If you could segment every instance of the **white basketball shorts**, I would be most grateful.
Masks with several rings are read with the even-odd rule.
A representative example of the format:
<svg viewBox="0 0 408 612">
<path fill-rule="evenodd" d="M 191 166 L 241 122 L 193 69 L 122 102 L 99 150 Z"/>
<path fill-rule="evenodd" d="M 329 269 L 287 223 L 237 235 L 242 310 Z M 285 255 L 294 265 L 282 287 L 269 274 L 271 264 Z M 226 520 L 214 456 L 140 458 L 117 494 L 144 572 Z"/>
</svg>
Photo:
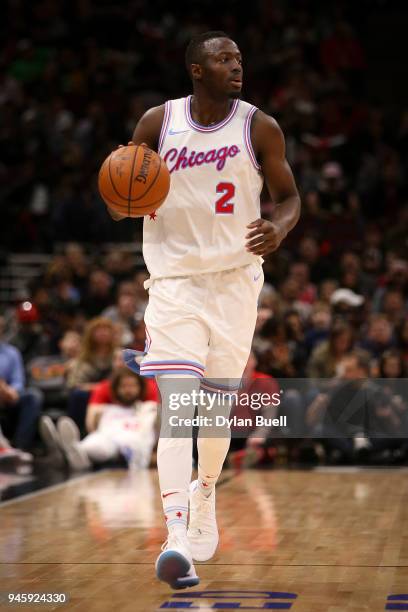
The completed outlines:
<svg viewBox="0 0 408 612">
<path fill-rule="evenodd" d="M 149 289 L 149 302 L 145 313 L 146 335 L 146 353 L 140 363 L 140 373 L 146 376 L 156 376 L 162 374 L 190 375 L 207 379 L 231 379 L 240 380 L 250 352 L 257 314 L 257 304 L 264 277 L 261 264 L 257 262 L 240 268 L 213 273 L 182 277 L 158 279 L 153 281 Z"/>
</svg>

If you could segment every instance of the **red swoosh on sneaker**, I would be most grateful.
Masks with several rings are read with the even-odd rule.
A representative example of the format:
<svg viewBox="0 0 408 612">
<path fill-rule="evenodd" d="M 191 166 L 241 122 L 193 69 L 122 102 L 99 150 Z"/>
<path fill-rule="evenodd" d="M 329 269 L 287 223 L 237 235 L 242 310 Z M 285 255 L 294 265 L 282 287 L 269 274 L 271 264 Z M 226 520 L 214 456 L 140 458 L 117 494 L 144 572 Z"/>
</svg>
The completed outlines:
<svg viewBox="0 0 408 612">
<path fill-rule="evenodd" d="M 178 493 L 177 492 L 176 490 L 175 492 L 165 493 L 167 494 L 162 494 L 162 498 L 164 498 L 170 495 Z"/>
</svg>

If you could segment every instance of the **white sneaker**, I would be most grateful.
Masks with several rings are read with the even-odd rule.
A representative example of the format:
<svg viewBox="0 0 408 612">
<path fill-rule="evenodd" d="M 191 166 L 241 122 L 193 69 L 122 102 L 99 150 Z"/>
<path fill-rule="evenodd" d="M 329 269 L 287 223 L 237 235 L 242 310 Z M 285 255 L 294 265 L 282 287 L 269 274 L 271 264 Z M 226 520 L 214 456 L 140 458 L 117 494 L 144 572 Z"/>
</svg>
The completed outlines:
<svg viewBox="0 0 408 612">
<path fill-rule="evenodd" d="M 80 446 L 80 433 L 78 428 L 74 421 L 70 417 L 63 416 L 58 420 L 57 429 L 59 436 L 60 444 L 63 450 L 69 465 L 72 470 L 77 471 L 88 470 L 92 465 L 85 451 Z"/>
<path fill-rule="evenodd" d="M 216 519 L 215 498 L 215 487 L 208 498 L 203 495 L 199 489 L 197 480 L 191 483 L 190 488 L 190 506 L 189 525 L 187 535 L 190 544 L 193 559 L 197 561 L 208 561 L 214 554 L 218 545 L 219 537 Z"/>
<path fill-rule="evenodd" d="M 65 465 L 64 455 L 61 448 L 60 438 L 55 425 L 52 419 L 47 415 L 45 415 L 40 418 L 39 429 L 40 436 L 46 447 L 47 451 L 47 457 L 52 463 L 53 467 L 61 467 Z"/>
<path fill-rule="evenodd" d="M 198 585 L 200 580 L 196 574 L 192 560 L 191 553 L 187 536 L 179 533 L 169 534 L 168 540 L 162 546 L 162 552 L 157 559 L 155 564 L 156 574 L 159 580 L 166 582 L 174 589 L 181 589 Z"/>
</svg>

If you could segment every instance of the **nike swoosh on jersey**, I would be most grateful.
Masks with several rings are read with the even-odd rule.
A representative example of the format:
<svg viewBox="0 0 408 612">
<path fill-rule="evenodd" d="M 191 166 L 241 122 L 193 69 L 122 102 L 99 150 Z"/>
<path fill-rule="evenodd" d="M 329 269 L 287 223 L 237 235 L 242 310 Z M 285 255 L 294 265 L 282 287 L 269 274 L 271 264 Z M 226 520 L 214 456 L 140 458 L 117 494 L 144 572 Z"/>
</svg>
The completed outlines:
<svg viewBox="0 0 408 612">
<path fill-rule="evenodd" d="M 181 130 L 177 131 L 170 128 L 168 132 L 169 135 L 175 135 L 189 132 L 191 130 Z"/>
<path fill-rule="evenodd" d="M 262 272 L 261 271 L 258 275 L 253 277 L 254 281 L 256 282 L 261 276 Z"/>
</svg>

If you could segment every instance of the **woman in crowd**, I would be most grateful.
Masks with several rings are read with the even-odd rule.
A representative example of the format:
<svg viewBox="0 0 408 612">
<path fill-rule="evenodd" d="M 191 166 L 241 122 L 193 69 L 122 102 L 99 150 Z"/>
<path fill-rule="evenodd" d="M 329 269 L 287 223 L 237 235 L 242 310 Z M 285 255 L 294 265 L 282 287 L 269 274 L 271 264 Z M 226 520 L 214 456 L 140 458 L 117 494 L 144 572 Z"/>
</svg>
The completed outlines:
<svg viewBox="0 0 408 612">
<path fill-rule="evenodd" d="M 71 363 L 67 375 L 67 385 L 69 393 L 67 413 L 75 422 L 81 431 L 84 431 L 86 409 L 90 394 L 96 383 L 108 377 L 112 370 L 112 363 L 114 351 L 117 344 L 115 324 L 109 319 L 98 317 L 89 321 L 85 329 L 79 356 Z"/>
</svg>

